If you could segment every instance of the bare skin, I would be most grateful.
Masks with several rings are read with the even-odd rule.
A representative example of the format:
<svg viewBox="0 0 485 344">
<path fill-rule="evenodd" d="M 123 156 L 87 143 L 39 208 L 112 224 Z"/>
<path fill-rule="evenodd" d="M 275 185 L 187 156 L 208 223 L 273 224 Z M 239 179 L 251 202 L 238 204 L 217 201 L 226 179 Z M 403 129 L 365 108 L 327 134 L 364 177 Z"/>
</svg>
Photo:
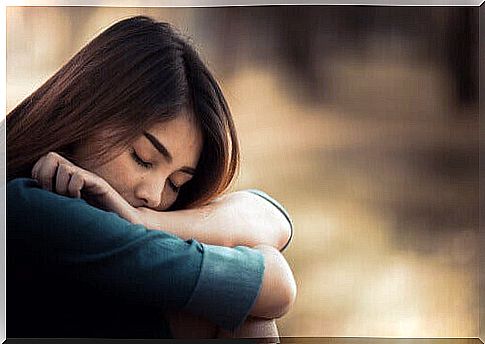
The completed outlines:
<svg viewBox="0 0 485 344">
<path fill-rule="evenodd" d="M 173 233 L 184 239 L 193 238 L 206 243 L 225 246 L 247 245 L 261 251 L 265 259 L 265 274 L 260 294 L 251 312 L 252 316 L 233 334 L 217 328 L 206 320 L 178 312 L 169 316 L 172 329 L 176 337 L 189 333 L 196 338 L 212 338 L 220 336 L 278 337 L 274 319 L 285 314 L 295 299 L 296 289 L 292 274 L 285 260 L 278 251 L 289 238 L 289 224 L 279 211 L 258 196 L 245 192 L 224 195 L 214 202 L 201 208 L 171 212 L 164 211 L 175 201 L 180 187 L 191 179 L 195 170 L 202 146 L 201 136 L 196 127 L 183 115 L 174 120 L 151 128 L 124 151 L 103 166 L 91 166 L 86 163 L 83 167 L 77 166 L 55 153 L 50 153 L 40 159 L 33 168 L 32 175 L 43 188 L 68 196 L 86 198 L 96 206 L 117 213 L 130 222 L 142 224 L 153 229 L 162 229 Z M 93 143 L 88 142 L 77 150 L 81 162 Z M 183 331 L 187 328 L 198 328 L 202 331 Z M 53 176 L 57 184 L 52 185 Z M 240 209 L 246 209 L 246 213 L 241 213 Z"/>
</svg>

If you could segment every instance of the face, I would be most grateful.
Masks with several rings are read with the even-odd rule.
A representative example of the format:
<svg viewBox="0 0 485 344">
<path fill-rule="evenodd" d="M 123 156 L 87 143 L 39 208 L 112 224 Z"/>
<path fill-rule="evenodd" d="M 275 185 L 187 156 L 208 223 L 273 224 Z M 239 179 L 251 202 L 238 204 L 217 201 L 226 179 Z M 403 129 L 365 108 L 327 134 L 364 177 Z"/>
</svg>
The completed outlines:
<svg viewBox="0 0 485 344">
<path fill-rule="evenodd" d="M 147 207 L 157 210 L 166 210 L 175 202 L 180 188 L 193 177 L 202 149 L 203 141 L 201 131 L 186 116 L 181 115 L 172 120 L 155 125 L 147 130 L 116 157 L 103 165 L 95 167 L 83 162 L 83 158 L 89 154 L 89 148 L 94 146 L 88 141 L 76 152 L 80 166 L 95 173 L 104 179 L 123 197 L 134 207 Z"/>
</svg>

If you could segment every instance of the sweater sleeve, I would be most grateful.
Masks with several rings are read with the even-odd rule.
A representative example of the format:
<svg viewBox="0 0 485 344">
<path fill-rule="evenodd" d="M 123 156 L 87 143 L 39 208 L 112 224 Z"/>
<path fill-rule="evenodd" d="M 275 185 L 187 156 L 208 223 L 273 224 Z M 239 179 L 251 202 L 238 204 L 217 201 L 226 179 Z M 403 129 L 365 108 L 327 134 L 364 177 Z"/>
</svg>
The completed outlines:
<svg viewBox="0 0 485 344">
<path fill-rule="evenodd" d="M 164 231 L 150 230 L 140 225 L 131 224 L 114 213 L 101 210 L 90 205 L 83 200 L 66 197 L 41 189 L 33 179 L 15 179 L 7 184 L 7 223 L 9 243 L 15 242 L 15 248 L 21 247 L 25 254 L 40 260 L 54 269 L 58 268 L 68 272 L 65 278 L 76 280 L 107 295 L 126 301 L 132 304 L 149 305 L 163 310 L 183 308 L 196 314 L 202 315 L 214 323 L 228 330 L 234 329 L 244 321 L 258 295 L 264 272 L 264 257 L 256 250 L 245 247 L 229 248 L 202 244 L 193 239 L 185 241 Z"/>
</svg>

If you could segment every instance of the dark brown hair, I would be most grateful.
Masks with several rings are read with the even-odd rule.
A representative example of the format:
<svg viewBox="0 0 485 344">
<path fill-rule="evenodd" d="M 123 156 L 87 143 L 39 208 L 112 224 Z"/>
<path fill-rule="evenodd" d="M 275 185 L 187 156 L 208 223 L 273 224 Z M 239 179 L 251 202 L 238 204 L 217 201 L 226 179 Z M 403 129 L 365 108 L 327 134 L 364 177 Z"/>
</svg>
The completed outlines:
<svg viewBox="0 0 485 344">
<path fill-rule="evenodd" d="M 111 152 L 126 146 L 153 124 L 172 119 L 184 110 L 188 111 L 202 132 L 204 140 L 203 148 L 194 177 L 182 187 L 177 200 L 171 209 L 201 205 L 215 198 L 228 188 L 237 173 L 239 165 L 239 147 L 234 124 L 228 105 L 218 84 L 191 45 L 167 23 L 157 22 L 148 17 L 138 16 L 117 22 L 91 41 L 46 82 L 7 115 L 7 180 L 22 177 L 30 177 L 31 168 L 40 157 L 50 151 L 54 151 L 74 161 L 73 149 L 89 137 L 101 131 L 110 133 L 96 150 L 92 159 L 100 163 L 109 160 Z"/>
</svg>

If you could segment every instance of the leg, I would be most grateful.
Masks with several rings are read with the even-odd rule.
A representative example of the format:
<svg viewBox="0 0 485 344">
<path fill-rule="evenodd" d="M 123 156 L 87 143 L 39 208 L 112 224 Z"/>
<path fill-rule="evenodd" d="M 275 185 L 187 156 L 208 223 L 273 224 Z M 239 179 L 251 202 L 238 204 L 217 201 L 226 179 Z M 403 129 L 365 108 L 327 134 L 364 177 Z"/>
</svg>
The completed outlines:
<svg viewBox="0 0 485 344">
<path fill-rule="evenodd" d="M 267 319 L 251 317 L 248 317 L 244 323 L 234 332 L 230 332 L 220 329 L 217 334 L 217 338 L 260 338 L 262 343 L 279 343 L 279 336 L 277 327 L 274 319 Z"/>
<path fill-rule="evenodd" d="M 275 343 L 279 342 L 278 330 L 274 319 L 268 319 L 248 317 L 242 325 L 234 332 L 230 332 L 219 328 L 207 320 L 193 315 L 192 314 L 178 311 L 170 313 L 167 317 L 169 321 L 172 334 L 175 338 L 181 339 L 200 338 L 260 338 L 263 343 Z"/>
</svg>

